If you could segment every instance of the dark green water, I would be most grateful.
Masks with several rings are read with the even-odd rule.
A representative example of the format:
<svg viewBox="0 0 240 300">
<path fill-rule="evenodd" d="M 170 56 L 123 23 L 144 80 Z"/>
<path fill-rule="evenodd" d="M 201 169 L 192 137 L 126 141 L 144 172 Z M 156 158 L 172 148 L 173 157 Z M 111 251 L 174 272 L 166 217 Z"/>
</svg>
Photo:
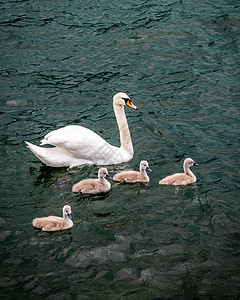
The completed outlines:
<svg viewBox="0 0 240 300">
<path fill-rule="evenodd" d="M 176 1 L 172 0 L 98 1 L 26 1 L 8 0 L 0 3 L 1 55 L 1 100 L 0 104 L 1 158 L 0 178 L 1 182 L 1 299 L 200 299 L 237 299 L 240 295 L 240 252 L 239 141 L 239 28 L 239 1 Z M 107 167 L 111 176 L 121 169 L 138 169 L 140 160 L 147 159 L 152 170 L 149 185 L 115 185 L 107 196 L 81 199 L 71 193 L 72 184 L 81 179 L 98 175 L 96 166 L 87 166 L 67 172 L 65 168 L 56 169 L 46 167 L 25 147 L 24 140 L 37 144 L 48 131 L 70 124 L 79 124 L 92 129 L 114 145 L 119 146 L 119 136 L 112 107 L 112 96 L 119 91 L 124 91 L 133 99 L 139 110 L 126 110 L 135 152 L 133 160 L 125 164 Z M 64 204 L 71 204 L 74 226 L 70 232 L 48 234 L 36 232 L 30 223 L 35 216 L 60 215 Z M 180 188 L 177 194 L 171 186 L 159 186 L 158 182 L 162 177 L 182 170 L 182 163 L 185 157 L 190 157 L 200 164 L 192 170 L 198 178 L 195 187 Z"/>
</svg>

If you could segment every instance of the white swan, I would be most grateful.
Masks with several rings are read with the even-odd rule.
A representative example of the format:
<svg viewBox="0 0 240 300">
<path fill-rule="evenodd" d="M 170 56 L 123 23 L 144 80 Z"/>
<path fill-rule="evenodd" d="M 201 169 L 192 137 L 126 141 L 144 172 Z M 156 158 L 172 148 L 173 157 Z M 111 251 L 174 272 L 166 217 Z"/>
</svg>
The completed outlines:
<svg viewBox="0 0 240 300">
<path fill-rule="evenodd" d="M 42 229 L 42 231 L 52 231 L 63 230 L 71 228 L 73 225 L 73 223 L 71 219 L 71 208 L 69 205 L 65 205 L 63 208 L 63 217 L 49 216 L 48 217 L 36 218 L 32 221 L 33 226 L 37 228 Z"/>
<path fill-rule="evenodd" d="M 121 144 L 120 148 L 111 145 L 93 131 L 81 126 L 71 125 L 52 131 L 45 136 L 40 145 L 44 145 L 49 144 L 55 146 L 51 148 L 40 147 L 32 144 L 26 141 L 27 147 L 45 164 L 52 167 L 63 167 L 65 166 L 70 167 L 88 164 L 108 165 L 126 162 L 132 159 L 134 153 L 130 134 L 127 121 L 125 114 L 124 107 L 126 105 L 134 109 L 137 109 L 127 94 L 120 92 L 113 97 L 113 106 L 120 134 L 120 140 Z"/>
<path fill-rule="evenodd" d="M 194 162 L 191 158 L 187 158 L 186 160 L 185 158 L 183 165 L 184 173 L 177 173 L 168 176 L 159 181 L 159 184 L 174 185 L 186 185 L 197 182 L 196 181 L 196 177 L 190 169 L 190 167 L 198 165 L 198 164 Z"/>
<path fill-rule="evenodd" d="M 76 193 L 89 194 L 94 194 L 103 193 L 109 191 L 111 187 L 111 184 L 104 178 L 106 177 L 110 179 L 111 179 L 106 168 L 100 168 L 98 171 L 98 179 L 95 179 L 91 178 L 82 180 L 74 185 L 72 188 L 72 192 Z"/>
</svg>

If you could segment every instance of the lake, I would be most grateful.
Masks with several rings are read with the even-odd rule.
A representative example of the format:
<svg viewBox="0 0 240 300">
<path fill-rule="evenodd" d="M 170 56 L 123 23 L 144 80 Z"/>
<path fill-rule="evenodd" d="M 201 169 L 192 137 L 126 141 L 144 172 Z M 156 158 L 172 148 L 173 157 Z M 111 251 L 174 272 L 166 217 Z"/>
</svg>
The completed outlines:
<svg viewBox="0 0 240 300">
<path fill-rule="evenodd" d="M 178 1 L 174 0 L 96 1 L 69 0 L 59 1 L 8 0 L 0 3 L 1 55 L 1 99 L 0 103 L 1 159 L 0 179 L 2 208 L 0 216 L 1 234 L 1 299 L 235 299 L 240 297 L 240 228 L 239 165 L 240 128 L 239 100 L 240 96 L 239 61 L 240 6 L 238 1 Z M 91 197 L 82 197 L 71 192 L 72 185 L 83 178 L 97 177 L 98 166 L 84 166 L 72 169 L 47 167 L 27 149 L 24 140 L 39 145 L 42 138 L 49 132 L 67 125 L 80 125 L 91 129 L 115 146 L 119 146 L 119 134 L 112 106 L 112 96 L 120 91 L 127 93 L 138 107 L 138 111 L 125 108 L 135 153 L 132 161 L 107 167 L 111 176 L 123 170 L 138 169 L 141 160 L 148 160 L 151 170 L 149 184 L 116 184 L 111 180 L 112 188 L 108 194 Z M 62 207 L 67 204 L 71 206 L 74 225 L 71 230 L 51 233 L 38 231 L 31 226 L 33 218 L 51 215 L 62 216 Z M 191 169 L 198 179 L 195 185 L 185 187 L 161 186 L 158 181 L 168 175 L 182 171 L 183 160 L 189 156 L 199 164 Z"/>
</svg>

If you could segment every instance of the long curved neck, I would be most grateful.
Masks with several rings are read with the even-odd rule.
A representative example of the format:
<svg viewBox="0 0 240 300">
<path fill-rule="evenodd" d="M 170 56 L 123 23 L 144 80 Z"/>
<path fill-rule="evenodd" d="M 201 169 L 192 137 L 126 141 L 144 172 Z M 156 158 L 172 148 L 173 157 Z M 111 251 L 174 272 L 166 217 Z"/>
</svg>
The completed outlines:
<svg viewBox="0 0 240 300">
<path fill-rule="evenodd" d="M 106 178 L 101 176 L 100 175 L 99 180 L 102 184 L 106 186 L 107 184 L 108 186 L 108 181 L 105 179 Z"/>
<path fill-rule="evenodd" d="M 121 147 L 129 152 L 133 153 L 133 149 L 131 137 L 127 121 L 124 110 L 124 106 L 113 104 L 115 114 L 119 130 L 120 133 L 120 137 Z"/>
<path fill-rule="evenodd" d="M 140 167 L 140 172 L 143 177 L 148 180 L 149 180 L 149 178 L 146 172 L 146 169 L 141 169 Z"/>
<path fill-rule="evenodd" d="M 192 171 L 191 171 L 189 167 L 184 165 L 184 170 L 185 174 L 186 174 L 193 178 L 196 178 Z"/>
<path fill-rule="evenodd" d="M 67 227 L 71 227 L 73 223 L 69 218 L 67 215 L 63 214 L 63 218 L 65 222 L 66 226 Z"/>
</svg>

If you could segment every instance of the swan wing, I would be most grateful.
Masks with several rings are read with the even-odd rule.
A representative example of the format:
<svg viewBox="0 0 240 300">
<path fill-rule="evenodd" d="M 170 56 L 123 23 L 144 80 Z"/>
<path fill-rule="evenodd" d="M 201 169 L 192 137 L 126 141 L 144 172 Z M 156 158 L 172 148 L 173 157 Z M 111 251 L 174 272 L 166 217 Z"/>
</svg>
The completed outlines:
<svg viewBox="0 0 240 300">
<path fill-rule="evenodd" d="M 192 177 L 186 174 L 184 175 L 186 176 L 182 176 L 182 177 L 177 179 L 174 183 L 174 185 L 188 185 L 194 183 L 196 180 Z"/>
<path fill-rule="evenodd" d="M 63 218 L 59 217 L 52 216 L 48 216 L 48 217 L 39 218 L 35 218 L 32 223 L 34 227 L 39 228 L 40 228 L 45 231 L 51 231 L 60 230 L 65 228 L 65 222 Z"/>
<path fill-rule="evenodd" d="M 118 181 L 124 181 L 128 183 L 135 182 L 141 182 L 146 181 L 143 176 L 142 176 L 140 172 L 136 171 L 124 171 L 115 175 L 114 174 L 113 180 Z"/>
<path fill-rule="evenodd" d="M 89 178 L 91 179 L 86 179 L 79 182 L 74 185 L 72 189 L 73 192 L 80 192 L 88 194 L 94 194 L 102 192 L 104 187 L 102 183 L 97 179 L 93 179 Z"/>
<path fill-rule="evenodd" d="M 184 173 L 177 173 L 166 177 L 159 182 L 159 184 L 176 185 L 187 185 L 194 182 L 194 179 L 188 175 Z"/>
<path fill-rule="evenodd" d="M 34 145 L 26 141 L 25 142 L 30 150 L 44 163 L 49 166 L 54 167 L 59 167 L 76 165 L 88 163 L 84 160 L 81 161 L 81 160 L 73 158 L 70 154 L 70 153 L 64 150 L 57 146 L 49 148 L 41 147 Z"/>
<path fill-rule="evenodd" d="M 184 173 L 175 173 L 177 174 L 170 175 L 166 177 L 159 181 L 159 184 L 173 185 L 177 185 L 176 182 L 177 181 L 179 180 L 179 177 L 180 179 L 183 174 L 184 176 Z"/>
<path fill-rule="evenodd" d="M 41 145 L 49 144 L 60 148 L 74 158 L 80 158 L 83 160 L 89 161 L 94 160 L 95 164 L 96 163 L 103 158 L 105 158 L 106 153 L 114 150 L 116 151 L 120 149 L 113 146 L 108 143 L 101 137 L 97 134 L 91 130 L 81 126 L 74 125 L 70 125 L 53 131 L 47 134 L 41 142 Z"/>
</svg>

